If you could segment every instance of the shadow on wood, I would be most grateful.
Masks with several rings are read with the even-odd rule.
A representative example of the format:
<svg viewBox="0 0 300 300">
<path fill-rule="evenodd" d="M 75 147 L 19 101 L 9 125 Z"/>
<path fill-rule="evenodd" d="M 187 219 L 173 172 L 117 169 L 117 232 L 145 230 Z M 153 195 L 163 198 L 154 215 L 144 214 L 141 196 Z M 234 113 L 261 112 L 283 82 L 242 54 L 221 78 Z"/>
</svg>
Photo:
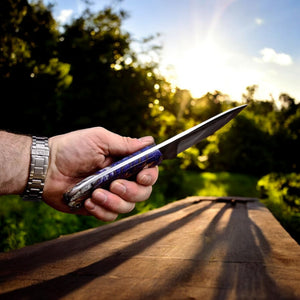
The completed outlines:
<svg viewBox="0 0 300 300">
<path fill-rule="evenodd" d="M 94 229 L 0 255 L 0 299 L 55 299 L 59 298 L 120 299 L 249 299 L 255 298 L 268 299 L 299 299 L 300 295 L 299 281 L 300 247 L 290 237 L 265 207 L 253 199 L 237 198 L 207 198 L 192 197 L 169 204 L 162 208 Z"/>
</svg>

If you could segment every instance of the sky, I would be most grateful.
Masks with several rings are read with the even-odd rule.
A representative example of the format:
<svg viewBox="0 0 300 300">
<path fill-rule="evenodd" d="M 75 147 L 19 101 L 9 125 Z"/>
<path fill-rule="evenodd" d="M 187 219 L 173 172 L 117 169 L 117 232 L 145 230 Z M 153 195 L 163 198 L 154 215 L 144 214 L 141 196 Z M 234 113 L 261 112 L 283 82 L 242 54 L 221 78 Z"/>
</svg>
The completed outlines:
<svg viewBox="0 0 300 300">
<path fill-rule="evenodd" d="M 159 59 L 160 72 L 173 84 L 183 89 L 189 89 L 194 97 L 199 97 L 207 93 L 217 90 L 229 95 L 233 100 L 241 100 L 247 86 L 257 84 L 258 88 L 256 98 L 264 100 L 277 99 L 281 93 L 287 93 L 300 102 L 300 0 L 150 0 L 125 0 L 121 1 L 111 0 L 92 0 L 93 4 L 90 9 L 97 11 L 111 4 L 117 9 L 123 9 L 128 12 L 130 17 L 123 24 L 123 30 L 128 31 L 134 39 L 140 40 L 151 35 L 160 34 L 156 42 L 163 47 Z M 55 18 L 62 24 L 70 21 L 72 17 L 78 17 L 86 6 L 82 0 L 44 0 L 45 5 L 50 2 L 55 4 L 53 11 Z"/>
</svg>

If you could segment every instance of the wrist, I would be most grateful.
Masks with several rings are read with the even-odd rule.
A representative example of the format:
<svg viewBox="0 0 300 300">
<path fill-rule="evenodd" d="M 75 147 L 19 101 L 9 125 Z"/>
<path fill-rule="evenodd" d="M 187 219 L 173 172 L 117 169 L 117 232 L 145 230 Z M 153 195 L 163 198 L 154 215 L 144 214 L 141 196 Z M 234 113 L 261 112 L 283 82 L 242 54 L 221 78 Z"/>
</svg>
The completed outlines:
<svg viewBox="0 0 300 300">
<path fill-rule="evenodd" d="M 21 194 L 25 189 L 27 182 L 29 171 L 30 159 L 31 137 L 29 136 L 15 134 L 3 131 L 0 131 L 0 163 L 1 167 L 0 176 L 0 194 Z"/>
</svg>

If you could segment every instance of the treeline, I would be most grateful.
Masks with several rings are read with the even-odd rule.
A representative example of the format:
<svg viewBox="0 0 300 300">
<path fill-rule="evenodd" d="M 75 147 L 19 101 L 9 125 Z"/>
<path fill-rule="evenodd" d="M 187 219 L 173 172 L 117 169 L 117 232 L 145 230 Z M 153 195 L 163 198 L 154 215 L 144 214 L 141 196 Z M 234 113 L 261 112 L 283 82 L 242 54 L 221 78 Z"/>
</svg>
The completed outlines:
<svg viewBox="0 0 300 300">
<path fill-rule="evenodd" d="M 299 172 L 300 162 L 299 156 L 300 142 L 299 138 L 300 130 L 300 106 L 295 104 L 295 100 L 286 94 L 281 94 L 277 102 L 273 101 L 257 101 L 254 97 L 255 86 L 247 88 L 248 93 L 244 96 L 245 102 L 249 104 L 244 113 L 239 116 L 228 126 L 210 138 L 210 142 L 201 152 L 207 156 L 207 164 L 204 166 L 215 170 L 226 170 L 232 172 L 237 172 L 259 176 L 272 172 L 279 172 L 284 173 Z"/>
</svg>

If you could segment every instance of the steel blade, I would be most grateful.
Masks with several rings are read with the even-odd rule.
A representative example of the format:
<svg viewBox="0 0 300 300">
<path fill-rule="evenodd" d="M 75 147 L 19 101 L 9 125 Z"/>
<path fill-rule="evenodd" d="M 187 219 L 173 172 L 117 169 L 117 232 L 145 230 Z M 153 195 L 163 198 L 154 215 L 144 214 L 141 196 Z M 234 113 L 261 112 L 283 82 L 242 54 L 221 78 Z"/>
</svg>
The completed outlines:
<svg viewBox="0 0 300 300">
<path fill-rule="evenodd" d="M 245 108 L 248 105 L 243 105 L 236 107 L 219 114 L 173 137 L 165 141 L 154 147 L 155 148 L 160 150 L 163 155 L 163 159 L 171 159 L 176 157 L 180 153 L 203 140 L 214 133 L 226 124 Z"/>
</svg>

